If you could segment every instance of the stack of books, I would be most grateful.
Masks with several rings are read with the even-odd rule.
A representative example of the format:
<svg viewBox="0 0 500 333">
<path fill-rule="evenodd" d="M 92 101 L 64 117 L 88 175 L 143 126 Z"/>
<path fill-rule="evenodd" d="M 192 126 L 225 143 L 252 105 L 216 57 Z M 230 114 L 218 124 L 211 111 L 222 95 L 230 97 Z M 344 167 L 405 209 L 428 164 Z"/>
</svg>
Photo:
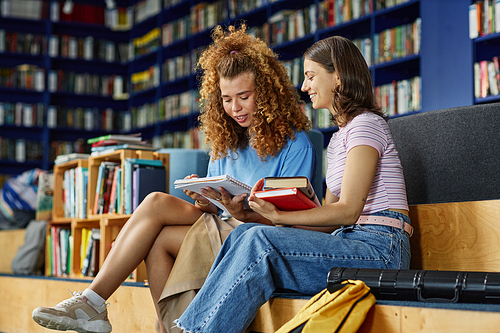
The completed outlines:
<svg viewBox="0 0 500 333">
<path fill-rule="evenodd" d="M 70 154 L 66 154 L 58 155 L 54 161 L 54 164 L 57 165 L 63 164 L 63 163 L 78 159 L 88 159 L 90 156 L 90 154 L 82 153 L 68 153 Z"/>
<path fill-rule="evenodd" d="M 255 192 L 255 196 L 272 203 L 280 210 L 291 211 L 308 209 L 316 207 L 321 205 L 308 178 L 299 176 L 295 177 L 264 177 L 265 182 L 263 190 Z"/>
<path fill-rule="evenodd" d="M 97 156 L 110 153 L 120 149 L 143 150 L 155 150 L 149 142 L 142 140 L 141 133 L 137 133 L 135 134 L 111 134 L 94 138 L 88 139 L 86 143 L 91 144 L 91 156 Z"/>
</svg>

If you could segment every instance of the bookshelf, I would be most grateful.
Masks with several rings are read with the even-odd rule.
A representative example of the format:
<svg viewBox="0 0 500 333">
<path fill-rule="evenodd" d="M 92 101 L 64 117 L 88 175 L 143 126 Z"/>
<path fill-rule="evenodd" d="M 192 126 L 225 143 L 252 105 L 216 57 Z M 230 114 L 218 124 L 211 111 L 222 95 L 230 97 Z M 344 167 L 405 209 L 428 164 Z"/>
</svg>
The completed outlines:
<svg viewBox="0 0 500 333">
<path fill-rule="evenodd" d="M 499 89 L 500 76 L 498 60 L 500 56 L 500 4 L 496 4 L 495 1 L 471 1 L 469 8 L 469 36 L 472 42 L 473 56 L 473 61 L 474 93 L 473 91 L 474 104 L 480 104 L 500 101 Z"/>
<path fill-rule="evenodd" d="M 117 76 L 127 78 L 128 31 L 111 30 L 105 16 L 104 1 L 74 1 L 73 12 L 67 15 L 62 12 L 63 1 L 37 1 L 26 2 L 2 0 L 0 10 L 0 101 L 0 174 L 16 174 L 31 168 L 51 169 L 56 155 L 74 152 L 88 152 L 89 147 L 85 143 L 85 139 L 111 131 L 128 131 L 127 122 L 128 106 L 126 101 L 113 95 Z M 118 6 L 122 6 L 129 1 L 118 1 Z"/>
<path fill-rule="evenodd" d="M 267 42 L 280 56 L 281 60 L 292 62 L 301 57 L 306 48 L 317 40 L 333 35 L 340 35 L 366 44 L 367 39 L 373 48 L 366 51 L 375 87 L 391 91 L 392 87 L 401 87 L 400 91 L 411 89 L 410 98 L 403 94 L 404 98 L 416 100 L 399 107 L 403 112 L 389 112 L 392 117 L 450 107 L 475 104 L 471 90 L 472 74 L 470 70 L 472 62 L 472 50 L 466 24 L 470 0 L 458 0 L 451 3 L 442 1 L 422 0 L 390 1 L 345 1 L 345 8 L 333 7 L 337 12 L 351 6 L 350 14 L 345 13 L 328 18 L 328 5 L 335 2 L 313 0 L 305 1 L 268 1 L 259 6 L 257 2 L 227 2 L 223 15 L 216 16 L 216 23 L 226 25 L 245 20 L 253 32 Z M 195 126 L 198 113 L 196 106 L 196 95 L 191 96 L 191 109 L 184 113 L 178 113 L 171 117 L 161 109 L 169 103 L 168 99 L 197 89 L 197 74 L 193 72 L 168 81 L 163 80 L 165 73 L 163 66 L 169 60 L 197 52 L 210 42 L 210 27 L 201 28 L 198 23 L 191 33 L 182 31 L 184 19 L 196 12 L 197 1 L 181 1 L 169 7 L 165 7 L 155 16 L 134 26 L 133 33 L 142 36 L 153 29 L 162 27 L 162 44 L 150 53 L 136 58 L 131 64 L 131 72 L 144 71 L 156 65 L 160 68 L 160 79 L 158 85 L 137 93 L 131 93 L 131 106 L 151 114 L 149 122 L 141 123 L 140 130 L 160 147 L 178 139 L 175 134 L 185 133 L 188 141 L 193 139 L 193 133 L 186 133 Z M 379 60 L 375 56 L 376 38 L 402 29 L 417 22 L 420 31 L 410 37 L 412 43 L 416 37 L 421 41 L 409 52 Z M 285 21 L 293 12 L 298 13 L 309 26 L 292 36 L 286 33 L 276 37 L 271 32 L 276 22 Z M 328 115 L 323 116 L 321 110 L 310 112 L 317 118 L 326 118 L 318 128 L 325 133 L 325 147 L 334 128 L 329 123 Z M 308 14 L 316 18 L 315 25 L 306 19 Z M 134 126 L 137 119 L 148 117 L 132 114 Z M 292 79 L 299 90 L 302 79 Z M 170 32 L 176 29 L 181 31 L 173 37 Z M 307 96 L 302 93 L 302 99 L 308 103 Z M 156 101 L 160 101 L 159 105 L 148 107 Z"/>
<path fill-rule="evenodd" d="M 198 112 L 197 75 L 193 68 L 198 53 L 211 42 L 210 31 L 215 24 L 229 25 L 245 20 L 252 31 L 271 45 L 285 62 L 299 59 L 306 48 L 319 39 L 332 35 L 339 35 L 373 45 L 367 52 L 374 85 L 384 91 L 393 92 L 395 86 L 417 90 L 419 102 L 392 116 L 492 101 L 495 97 L 475 98 L 471 84 L 473 78 L 472 63 L 486 59 L 495 49 L 498 35 L 482 36 L 472 41 L 468 37 L 468 20 L 470 0 L 457 0 L 453 2 L 426 0 L 352 0 L 344 2 L 344 7 L 339 7 L 340 1 L 300 0 L 256 1 L 249 2 L 221 0 L 201 2 L 195 0 L 163 1 L 117 0 L 116 25 L 111 30 L 104 0 L 75 0 L 73 13 L 69 16 L 61 12 L 62 1 L 44 1 L 37 19 L 20 18 L 1 12 L 0 31 L 32 36 L 33 44 L 40 43 L 39 51 L 13 50 L 0 46 L 0 58 L 3 67 L 11 69 L 21 65 L 32 66 L 20 70 L 43 78 L 32 81 L 44 83 L 44 89 L 0 86 L 0 100 L 7 108 L 18 109 L 29 115 L 39 112 L 41 121 L 30 124 L 4 122 L 0 124 L 2 141 L 10 148 L 0 155 L 0 174 L 15 174 L 34 167 L 49 169 L 56 154 L 88 149 L 84 144 L 72 145 L 78 139 L 86 139 L 109 131 L 142 132 L 145 139 L 152 140 L 155 146 L 170 148 L 174 141 L 197 148 L 202 141 L 195 130 Z M 420 47 L 416 52 L 380 61 L 375 57 L 375 40 L 389 30 L 397 30 L 420 20 Z M 290 24 L 290 13 L 300 14 L 304 29 L 297 27 L 295 35 L 274 35 L 270 29 L 286 22 Z M 108 82 L 113 89 L 94 91 L 87 86 L 92 81 Z M 68 77 L 80 83 L 78 88 L 66 89 Z M 323 123 L 326 139 L 336 128 Z M 59 4 L 58 19 L 53 19 L 53 4 Z M 25 151 L 33 154 L 16 158 L 16 151 Z M 94 46 L 94 52 L 84 51 L 90 40 Z M 12 0 L 1 0 L 12 7 Z M 296 86 L 300 89 L 300 76 Z M 307 102 L 307 96 L 301 96 Z"/>
<path fill-rule="evenodd" d="M 99 259 L 96 268 L 101 267 L 111 248 L 113 243 L 119 232 L 130 216 L 122 213 L 119 208 L 117 213 L 94 214 L 94 207 L 99 166 L 104 162 L 115 162 L 123 168 L 126 158 L 134 158 L 160 160 L 168 175 L 169 155 L 152 151 L 126 150 L 121 149 L 114 152 L 97 156 L 92 156 L 88 159 L 77 159 L 54 166 L 54 195 L 52 215 L 52 220 L 48 223 L 47 230 L 46 264 L 45 275 L 75 278 L 92 278 L 92 276 L 86 276 L 82 274 L 83 261 L 86 255 L 80 251 L 86 239 L 85 233 L 95 229 L 99 230 L 100 239 L 95 251 L 99 253 L 94 257 Z M 87 213 L 83 217 L 77 213 L 73 214 L 65 205 L 70 197 L 73 186 L 77 188 L 74 192 L 78 192 L 78 186 L 66 183 L 65 178 L 67 173 L 80 167 L 88 169 L 88 183 L 85 188 L 87 195 L 80 195 L 80 198 L 85 197 L 86 201 L 82 199 L 70 202 L 70 208 L 82 203 L 83 210 Z M 145 266 L 143 262 L 127 281 L 135 282 L 147 280 Z M 122 198 L 126 194 L 124 190 L 125 177 L 122 173 L 121 190 Z M 59 269 L 53 263 L 58 255 L 61 259 L 57 260 L 65 269 Z M 77 179 L 74 172 L 70 179 Z M 168 191 L 168 177 L 165 184 Z"/>
</svg>

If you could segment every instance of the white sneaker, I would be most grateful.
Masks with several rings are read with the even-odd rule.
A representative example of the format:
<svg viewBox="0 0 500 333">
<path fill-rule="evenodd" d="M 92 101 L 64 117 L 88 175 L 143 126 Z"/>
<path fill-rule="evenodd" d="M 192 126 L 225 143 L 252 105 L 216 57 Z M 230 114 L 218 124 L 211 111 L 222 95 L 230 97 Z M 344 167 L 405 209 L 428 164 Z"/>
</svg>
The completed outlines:
<svg viewBox="0 0 500 333">
<path fill-rule="evenodd" d="M 54 307 L 39 307 L 34 310 L 32 314 L 33 320 L 38 324 L 46 328 L 63 331 L 72 330 L 82 333 L 107 333 L 111 332 L 112 328 L 107 316 L 107 303 L 99 307 L 90 302 L 86 297 L 81 294 L 81 291 L 78 292 L 74 291 L 72 297 L 60 303 Z"/>
</svg>

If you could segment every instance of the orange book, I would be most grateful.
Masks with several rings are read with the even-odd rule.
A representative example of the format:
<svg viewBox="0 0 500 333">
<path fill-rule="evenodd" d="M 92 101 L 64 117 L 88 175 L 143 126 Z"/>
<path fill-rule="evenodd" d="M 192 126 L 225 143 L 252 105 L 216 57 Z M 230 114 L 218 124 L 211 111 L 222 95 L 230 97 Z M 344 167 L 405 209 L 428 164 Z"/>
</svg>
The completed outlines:
<svg viewBox="0 0 500 333">
<path fill-rule="evenodd" d="M 286 211 L 291 211 L 308 209 L 313 208 L 319 206 L 310 199 L 299 189 L 295 187 L 290 188 L 286 188 L 271 190 L 263 191 L 259 191 L 255 192 L 255 196 L 259 198 L 270 202 L 274 204 L 278 209 Z"/>
</svg>

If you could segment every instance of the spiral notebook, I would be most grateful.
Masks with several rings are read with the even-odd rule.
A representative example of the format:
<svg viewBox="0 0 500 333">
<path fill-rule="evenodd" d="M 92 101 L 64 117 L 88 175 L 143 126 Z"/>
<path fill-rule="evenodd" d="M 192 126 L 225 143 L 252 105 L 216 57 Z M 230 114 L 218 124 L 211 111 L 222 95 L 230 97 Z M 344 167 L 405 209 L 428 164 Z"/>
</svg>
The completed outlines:
<svg viewBox="0 0 500 333">
<path fill-rule="evenodd" d="M 222 187 L 227 190 L 230 194 L 234 196 L 246 193 L 250 194 L 251 188 L 253 187 L 229 175 L 221 175 L 219 176 L 215 176 L 199 178 L 187 179 L 179 179 L 174 182 L 175 189 L 189 190 L 197 193 L 201 194 L 201 189 L 208 187 L 212 187 L 214 189 L 218 191 L 218 187 Z M 224 206 L 219 201 L 207 198 L 218 207 L 227 212 Z M 244 204 L 249 208 L 246 199 Z"/>
</svg>

